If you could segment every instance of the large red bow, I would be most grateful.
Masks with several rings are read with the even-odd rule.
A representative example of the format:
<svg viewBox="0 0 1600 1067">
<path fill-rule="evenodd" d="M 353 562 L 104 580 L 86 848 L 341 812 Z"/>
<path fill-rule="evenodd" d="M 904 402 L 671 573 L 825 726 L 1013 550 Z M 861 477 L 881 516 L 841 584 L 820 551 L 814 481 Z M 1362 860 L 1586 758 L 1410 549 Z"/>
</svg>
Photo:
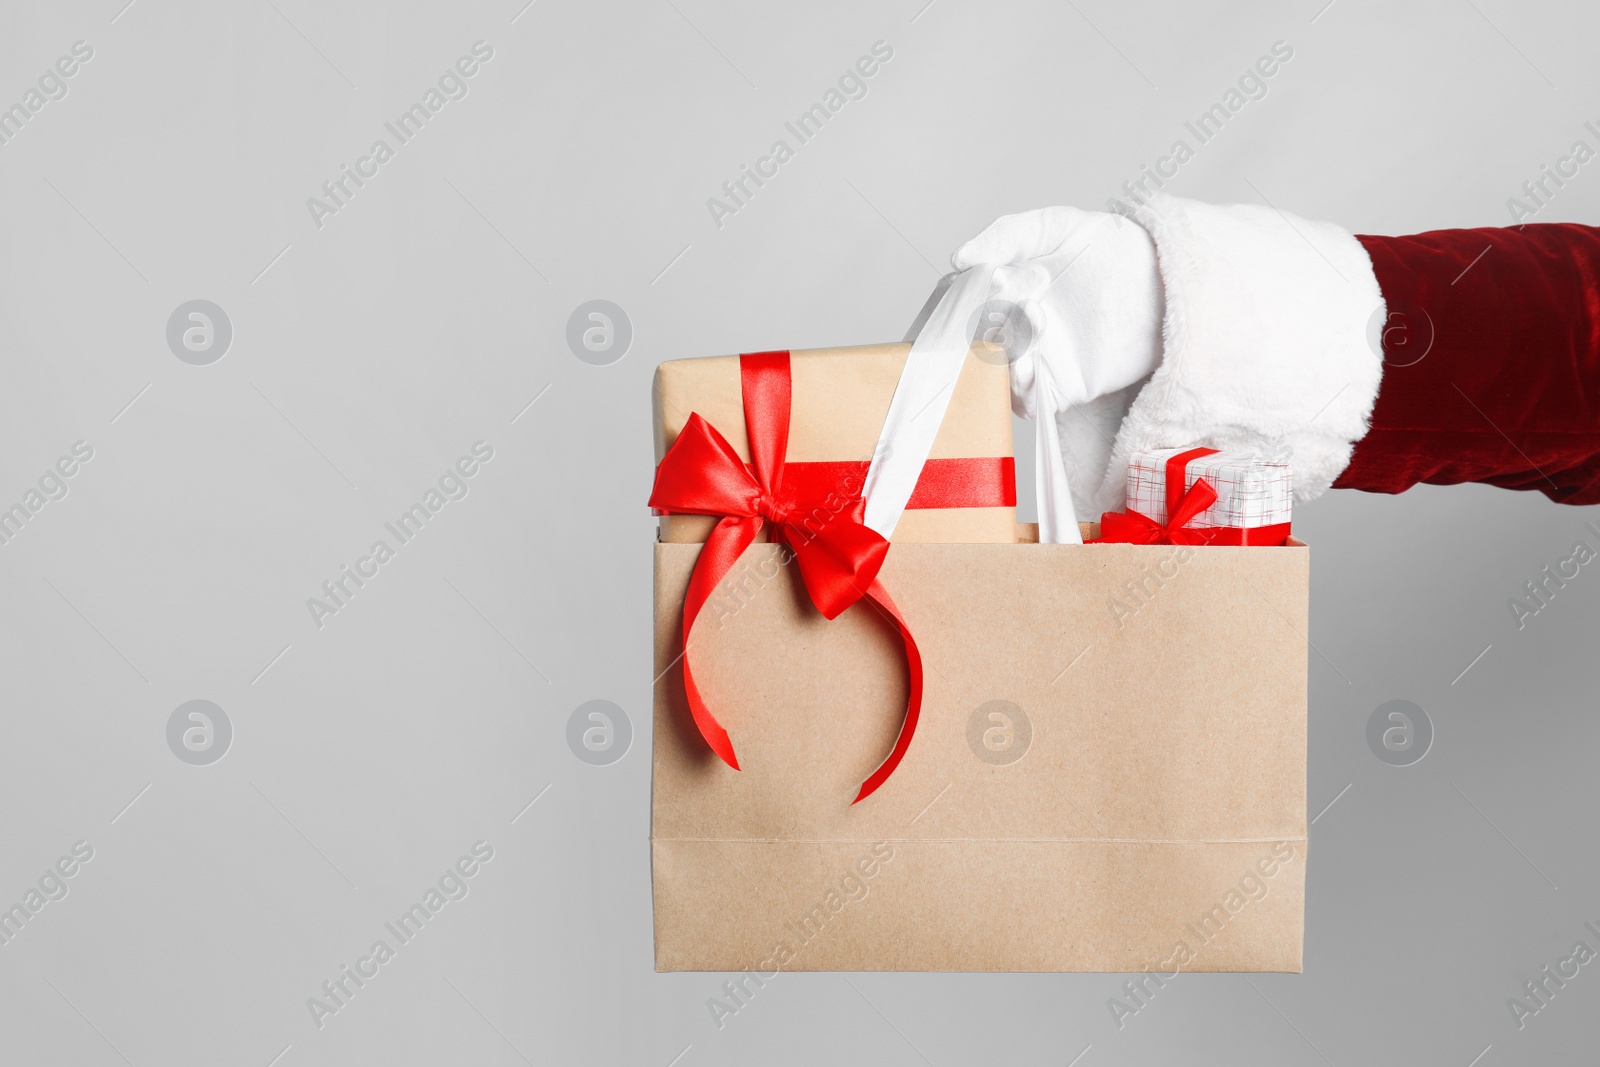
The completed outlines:
<svg viewBox="0 0 1600 1067">
<path fill-rule="evenodd" d="M 729 736 L 704 703 L 695 683 L 687 651 L 694 622 L 715 588 L 765 525 L 772 525 L 772 539 L 791 548 L 809 596 L 823 616 L 831 620 L 862 598 L 872 603 L 894 624 L 902 640 L 909 668 L 909 700 L 903 727 L 891 753 L 862 785 L 854 803 L 870 795 L 890 776 L 910 744 L 920 712 L 923 683 L 921 655 L 904 619 L 877 578 L 890 542 L 863 524 L 859 483 L 847 493 L 830 492 L 827 499 L 799 499 L 816 488 L 803 478 L 797 486 L 786 485 L 784 476 L 790 419 L 791 387 L 789 352 L 742 354 L 740 364 L 744 410 L 754 474 L 718 430 L 696 413 L 691 416 L 658 467 L 650 505 L 663 512 L 713 515 L 720 518 L 704 545 L 692 571 L 685 600 L 681 635 L 684 683 L 692 717 L 709 746 L 734 770 L 739 767 Z"/>
<path fill-rule="evenodd" d="M 1217 453 L 1217 449 L 1195 448 L 1174 455 L 1166 462 L 1165 481 L 1167 522 L 1163 524 L 1137 511 L 1103 513 L 1101 521 L 1101 536 L 1092 543 L 1121 543 L 1187 545 L 1282 545 L 1287 539 L 1290 527 L 1287 523 L 1253 528 L 1191 528 L 1188 524 L 1217 500 L 1216 490 L 1201 476 L 1185 491 L 1187 466 L 1192 460 Z"/>
</svg>

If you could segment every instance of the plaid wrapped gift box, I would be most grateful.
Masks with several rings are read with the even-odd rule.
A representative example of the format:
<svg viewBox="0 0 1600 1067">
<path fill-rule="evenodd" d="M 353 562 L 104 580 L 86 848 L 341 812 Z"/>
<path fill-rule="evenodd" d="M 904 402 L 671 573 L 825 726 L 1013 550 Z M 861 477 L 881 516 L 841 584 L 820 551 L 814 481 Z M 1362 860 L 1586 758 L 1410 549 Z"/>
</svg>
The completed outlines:
<svg viewBox="0 0 1600 1067">
<path fill-rule="evenodd" d="M 1187 491 L 1202 476 L 1216 492 L 1217 500 L 1186 524 L 1194 529 L 1229 528 L 1247 529 L 1291 523 L 1292 489 L 1289 464 L 1268 461 L 1252 453 L 1220 451 L 1190 459 L 1185 469 L 1183 490 Z M 1167 523 L 1167 469 L 1172 458 L 1191 449 L 1175 448 L 1138 451 L 1130 458 L 1127 480 L 1127 511 L 1140 513 L 1160 524 Z"/>
</svg>

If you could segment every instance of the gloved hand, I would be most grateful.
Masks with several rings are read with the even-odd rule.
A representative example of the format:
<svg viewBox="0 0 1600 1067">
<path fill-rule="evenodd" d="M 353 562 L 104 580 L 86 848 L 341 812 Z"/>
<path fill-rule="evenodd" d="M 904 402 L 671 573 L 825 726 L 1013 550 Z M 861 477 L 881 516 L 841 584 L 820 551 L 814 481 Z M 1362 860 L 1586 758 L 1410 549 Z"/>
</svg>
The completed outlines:
<svg viewBox="0 0 1600 1067">
<path fill-rule="evenodd" d="M 1042 540 L 1076 542 L 1076 530 L 1050 530 L 1051 516 L 1066 517 L 1064 494 L 1069 493 L 1074 515 L 1087 520 L 1122 506 L 1121 481 L 1105 477 L 1117 430 L 1137 393 L 1161 361 L 1163 298 L 1154 243 L 1145 228 L 1122 216 L 1062 206 L 1001 217 L 957 250 L 951 260 L 958 271 L 984 265 L 996 265 L 994 298 L 984 308 L 992 318 L 986 325 L 1000 326 L 1010 303 L 1020 310 L 1026 321 L 1013 314 L 1004 343 L 1011 362 L 1013 411 L 1037 422 L 1040 439 L 1037 478 Z"/>
</svg>

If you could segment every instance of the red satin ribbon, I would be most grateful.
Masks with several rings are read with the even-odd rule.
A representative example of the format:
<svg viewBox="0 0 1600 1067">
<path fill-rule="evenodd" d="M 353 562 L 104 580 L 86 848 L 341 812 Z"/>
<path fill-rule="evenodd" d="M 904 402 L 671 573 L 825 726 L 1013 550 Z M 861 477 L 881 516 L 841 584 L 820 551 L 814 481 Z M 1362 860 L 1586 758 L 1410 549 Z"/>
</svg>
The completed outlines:
<svg viewBox="0 0 1600 1067">
<path fill-rule="evenodd" d="M 1126 513 L 1106 512 L 1101 517 L 1101 536 L 1088 543 L 1116 543 L 1235 546 L 1248 545 L 1284 545 L 1290 533 L 1290 523 L 1250 528 L 1191 528 L 1187 524 L 1217 501 L 1216 491 L 1202 476 L 1185 492 L 1187 466 L 1192 460 L 1217 453 L 1217 449 L 1195 448 L 1176 454 L 1168 460 L 1165 473 L 1165 487 L 1168 521 L 1162 524 L 1131 508 Z"/>
<path fill-rule="evenodd" d="M 909 671 L 909 699 L 903 726 L 889 755 L 861 786 L 853 804 L 872 794 L 895 770 L 908 748 L 917 725 L 924 690 L 921 655 L 906 622 L 877 577 L 890 542 L 863 524 L 864 504 L 860 495 L 868 463 L 786 463 L 791 403 L 790 356 L 785 350 L 740 356 L 742 394 L 752 462 L 747 466 L 726 439 L 702 417 L 693 413 L 659 465 L 649 505 L 662 514 L 711 514 L 720 518 L 700 552 L 690 578 L 684 606 L 681 641 L 685 690 L 694 722 L 712 750 L 736 771 L 739 767 L 729 735 L 706 706 L 694 679 L 686 649 L 695 620 L 714 590 L 766 523 L 772 526 L 771 538 L 790 547 L 812 603 L 829 620 L 864 598 L 893 623 L 903 643 Z M 929 460 L 911 500 L 911 507 L 978 507 L 1015 505 L 1013 460 L 1003 459 Z"/>
<path fill-rule="evenodd" d="M 1016 505 L 1015 460 L 1010 456 L 972 458 L 927 459 L 907 505 L 908 510 L 960 508 L 1012 507 Z M 835 492 L 852 498 L 860 494 L 870 465 L 868 461 L 787 461 L 784 466 L 784 490 L 798 500 L 824 500 Z M 671 509 L 654 508 L 657 514 L 675 514 Z M 747 464 L 752 473 L 755 465 Z"/>
</svg>

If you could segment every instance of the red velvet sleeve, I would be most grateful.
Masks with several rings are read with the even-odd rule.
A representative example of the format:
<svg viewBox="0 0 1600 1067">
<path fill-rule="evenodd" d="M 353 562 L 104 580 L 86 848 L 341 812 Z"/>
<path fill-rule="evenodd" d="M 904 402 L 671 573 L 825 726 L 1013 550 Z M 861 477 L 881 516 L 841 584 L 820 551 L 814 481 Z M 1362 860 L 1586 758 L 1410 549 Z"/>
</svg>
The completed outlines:
<svg viewBox="0 0 1600 1067">
<path fill-rule="evenodd" d="M 1357 236 L 1369 254 L 1390 315 L 1384 331 L 1385 367 L 1368 434 L 1355 445 L 1349 465 L 1334 486 L 1395 494 L 1417 483 L 1483 482 L 1507 488 L 1539 490 L 1560 503 L 1600 504 L 1600 229 L 1567 223 L 1498 229 L 1447 230 L 1402 237 Z"/>
</svg>

